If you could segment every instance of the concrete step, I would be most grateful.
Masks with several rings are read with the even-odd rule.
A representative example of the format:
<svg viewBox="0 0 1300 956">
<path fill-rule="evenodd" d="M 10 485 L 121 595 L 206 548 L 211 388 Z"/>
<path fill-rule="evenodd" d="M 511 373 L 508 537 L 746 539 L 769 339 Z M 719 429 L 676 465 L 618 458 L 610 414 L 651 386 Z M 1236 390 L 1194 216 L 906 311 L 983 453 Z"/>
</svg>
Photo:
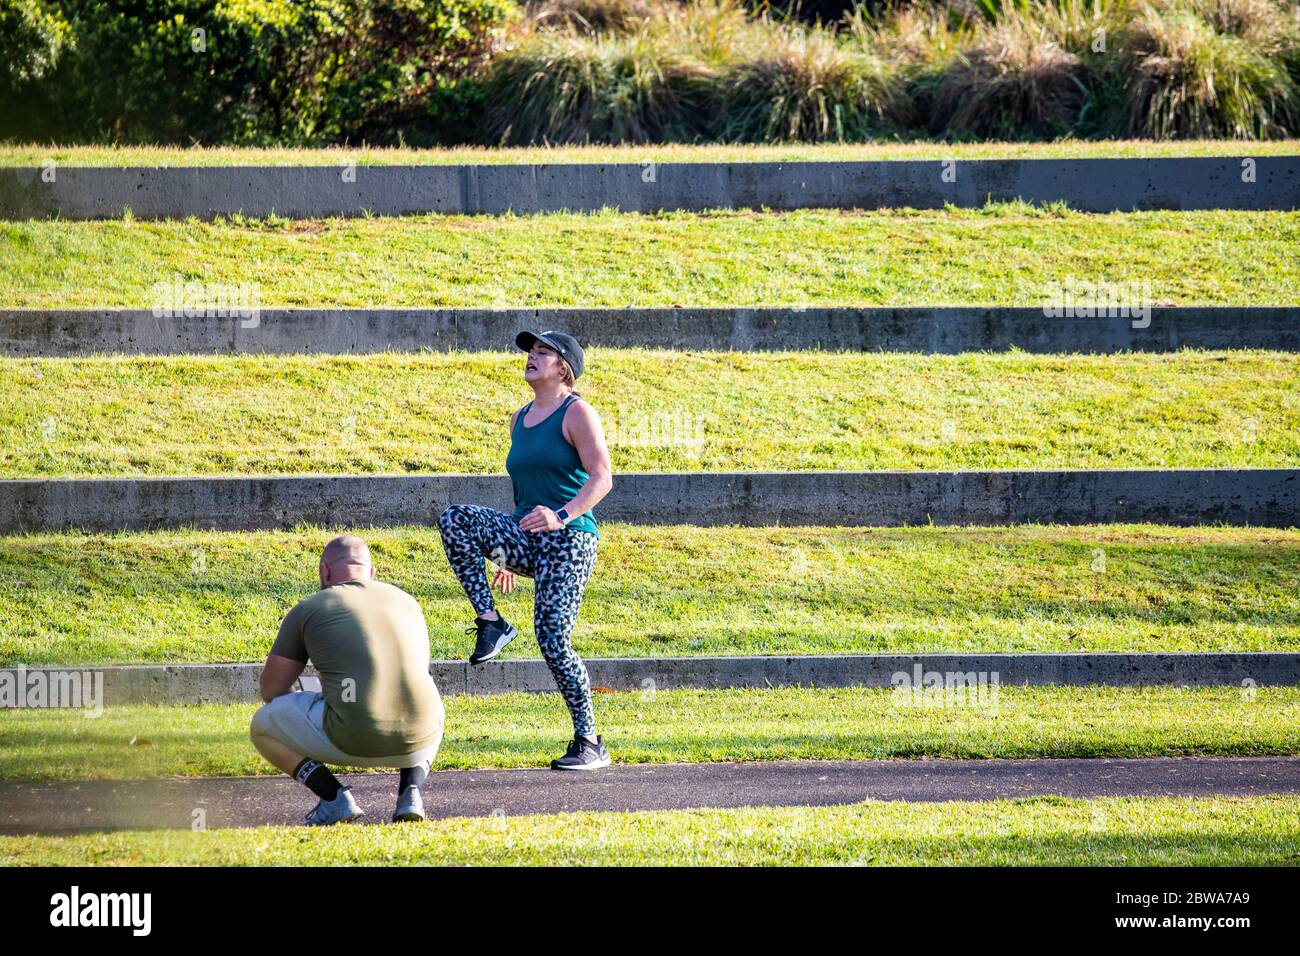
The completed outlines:
<svg viewBox="0 0 1300 956">
<path fill-rule="evenodd" d="M 0 168 L 0 219 L 59 218 L 70 220 L 119 218 L 127 208 L 140 220 L 228 215 L 304 217 L 377 215 L 542 213 L 565 210 L 593 213 L 609 206 L 627 212 L 718 209 L 897 208 L 979 207 L 990 201 L 1064 202 L 1081 211 L 1232 209 L 1285 210 L 1300 208 L 1300 156 L 1251 156 L 1245 143 L 1241 155 L 1229 157 L 887 161 L 855 162 L 647 163 L 384 166 L 51 167 Z"/>
<path fill-rule="evenodd" d="M 1048 314 L 1043 306 L 901 307 L 646 308 L 514 308 L 370 309 L 250 308 L 246 314 L 184 316 L 157 309 L 0 310 L 0 355 L 19 357 L 65 357 L 95 355 L 361 354 L 383 352 L 509 350 L 518 331 L 528 328 L 561 328 L 576 336 L 584 346 L 702 351 L 873 351 L 941 354 L 1018 349 L 1035 354 L 1141 352 L 1170 352 L 1185 348 L 1224 350 L 1253 349 L 1300 351 L 1300 306 L 1254 307 L 1150 307 L 1147 314 L 1140 302 L 1097 316 Z"/>
<path fill-rule="evenodd" d="M 1185 470 L 1136 470 L 688 472 L 617 474 L 611 494 L 594 510 L 598 521 L 711 526 L 820 525 L 849 526 L 965 525 L 1149 523 L 1187 526 L 1214 523 L 1268 527 L 1300 526 L 1300 469 L 1189 469 Z M 511 483 L 505 475 L 334 476 L 27 479 L 0 481 L 0 534 L 80 528 L 89 531 L 148 530 L 183 527 L 223 530 L 281 529 L 304 523 L 329 527 L 367 527 L 433 523 L 450 503 L 464 502 L 512 512 Z"/>
<path fill-rule="evenodd" d="M 860 687 L 934 688 L 937 679 L 943 687 L 969 687 L 977 695 L 1001 685 L 1058 686 L 1233 686 L 1245 689 L 1300 684 L 1300 652 L 1187 652 L 1179 653 L 1111 653 L 919 654 L 649 658 L 586 658 L 592 687 L 639 692 L 685 688 Z M 261 663 L 49 667 L 0 669 L 0 699 L 33 701 L 33 688 L 44 688 L 46 706 L 92 707 L 142 703 L 161 704 L 257 702 Z M 508 659 L 472 666 L 463 660 L 435 660 L 429 669 L 442 693 L 449 695 L 555 691 L 554 679 L 542 659 Z"/>
</svg>

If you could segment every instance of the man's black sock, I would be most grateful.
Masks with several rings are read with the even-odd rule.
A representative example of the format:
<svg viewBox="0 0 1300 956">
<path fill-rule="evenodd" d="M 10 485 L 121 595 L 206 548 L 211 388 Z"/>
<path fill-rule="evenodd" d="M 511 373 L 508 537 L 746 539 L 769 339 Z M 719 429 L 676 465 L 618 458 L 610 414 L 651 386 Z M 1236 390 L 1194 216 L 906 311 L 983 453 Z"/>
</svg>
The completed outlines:
<svg viewBox="0 0 1300 956">
<path fill-rule="evenodd" d="M 296 780 L 307 787 L 320 798 L 328 802 L 336 799 L 341 788 L 341 784 L 328 768 L 320 762 L 307 758 L 302 761 L 295 769 L 293 775 Z"/>
<path fill-rule="evenodd" d="M 423 766 L 404 768 L 400 769 L 399 794 L 404 793 L 409 787 L 413 786 L 417 788 L 421 787 L 427 777 L 427 768 Z"/>
</svg>

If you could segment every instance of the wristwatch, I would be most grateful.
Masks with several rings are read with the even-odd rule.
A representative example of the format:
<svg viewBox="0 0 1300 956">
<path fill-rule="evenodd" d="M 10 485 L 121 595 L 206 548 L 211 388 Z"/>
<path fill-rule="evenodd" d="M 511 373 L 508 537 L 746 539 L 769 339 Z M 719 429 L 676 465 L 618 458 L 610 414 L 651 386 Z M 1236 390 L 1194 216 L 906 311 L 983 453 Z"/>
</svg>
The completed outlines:
<svg viewBox="0 0 1300 956">
<path fill-rule="evenodd" d="M 570 519 L 570 516 L 566 508 L 562 508 L 555 512 L 557 516 L 562 522 L 563 524 L 567 524 Z"/>
</svg>

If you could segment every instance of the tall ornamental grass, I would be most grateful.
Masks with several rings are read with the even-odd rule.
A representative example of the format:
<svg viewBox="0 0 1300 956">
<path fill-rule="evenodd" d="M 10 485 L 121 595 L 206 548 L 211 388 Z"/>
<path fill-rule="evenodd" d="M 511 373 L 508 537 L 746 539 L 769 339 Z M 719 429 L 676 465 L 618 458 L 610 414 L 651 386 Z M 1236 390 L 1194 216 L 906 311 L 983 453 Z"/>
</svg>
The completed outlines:
<svg viewBox="0 0 1300 956">
<path fill-rule="evenodd" d="M 882 136 L 1023 139 L 1112 136 L 1164 138 L 1293 136 L 1300 132 L 1300 5 L 1286 0 L 955 0 L 859 6 L 836 25 L 808 24 L 744 6 L 737 0 L 547 0 L 530 8 L 508 48 L 490 62 L 486 140 L 503 143 L 698 141 L 705 142 L 855 141 Z"/>
</svg>

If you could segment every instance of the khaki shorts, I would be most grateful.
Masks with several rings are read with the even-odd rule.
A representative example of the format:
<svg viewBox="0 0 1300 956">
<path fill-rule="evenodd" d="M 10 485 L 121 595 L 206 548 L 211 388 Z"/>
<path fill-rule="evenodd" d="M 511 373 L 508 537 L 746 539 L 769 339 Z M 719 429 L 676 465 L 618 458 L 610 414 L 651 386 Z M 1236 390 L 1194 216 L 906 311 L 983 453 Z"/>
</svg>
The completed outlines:
<svg viewBox="0 0 1300 956">
<path fill-rule="evenodd" d="M 338 748 L 326 735 L 323 726 L 326 703 L 320 692 L 297 692 L 283 695 L 266 704 L 255 713 L 252 724 L 254 732 L 271 737 L 305 757 L 328 764 L 362 767 L 404 768 L 432 764 L 441 742 L 441 729 L 437 740 L 431 746 L 408 754 L 377 757 L 364 757 L 348 754 Z"/>
</svg>

